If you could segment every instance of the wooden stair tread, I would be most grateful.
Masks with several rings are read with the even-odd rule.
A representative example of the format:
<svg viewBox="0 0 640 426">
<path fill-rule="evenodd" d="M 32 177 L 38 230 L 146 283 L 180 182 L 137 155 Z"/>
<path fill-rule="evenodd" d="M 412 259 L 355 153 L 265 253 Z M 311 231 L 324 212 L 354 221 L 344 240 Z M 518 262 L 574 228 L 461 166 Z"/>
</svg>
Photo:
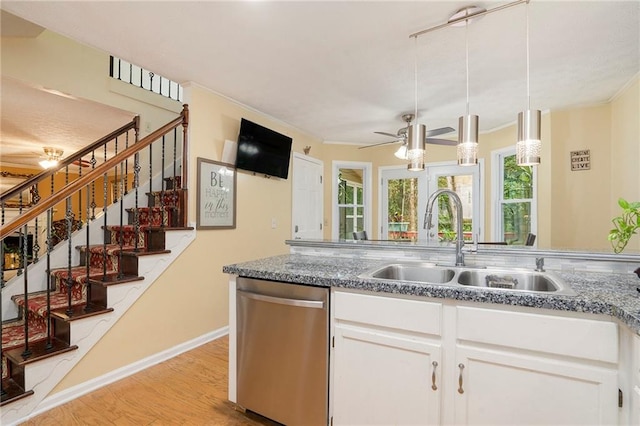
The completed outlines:
<svg viewBox="0 0 640 426">
<path fill-rule="evenodd" d="M 113 312 L 114 308 L 103 308 L 96 305 L 90 304 L 87 309 L 86 305 L 80 305 L 72 307 L 72 313 L 70 314 L 64 309 L 57 310 L 51 312 L 51 316 L 59 319 L 65 321 L 71 321 L 89 317 L 99 315 L 106 313 Z"/>
<path fill-rule="evenodd" d="M 29 396 L 35 392 L 32 390 L 26 391 L 18 384 L 11 378 L 7 378 L 2 380 L 2 389 L 6 392 L 1 398 L 0 406 L 3 406 Z"/>
<path fill-rule="evenodd" d="M 118 277 L 118 273 L 113 272 L 103 276 L 92 278 L 88 281 L 92 284 L 94 284 L 106 286 L 110 285 L 127 283 L 135 281 L 139 281 L 145 278 L 140 276 L 134 275 L 128 275 L 124 274 L 120 277 Z"/>
<path fill-rule="evenodd" d="M 129 251 L 124 251 L 122 252 L 123 256 L 128 256 L 135 257 L 151 255 L 160 254 L 164 254 L 171 253 L 171 251 L 166 249 L 162 250 L 158 250 L 143 248 L 139 248 L 138 251 L 128 250 Z"/>
<path fill-rule="evenodd" d="M 16 365 L 23 366 L 33 362 L 78 349 L 76 345 L 70 345 L 56 338 L 51 338 L 51 348 L 47 348 L 47 339 L 28 345 L 31 353 L 25 360 L 22 355 L 24 349 L 21 347 L 4 352 L 4 355 Z"/>
</svg>

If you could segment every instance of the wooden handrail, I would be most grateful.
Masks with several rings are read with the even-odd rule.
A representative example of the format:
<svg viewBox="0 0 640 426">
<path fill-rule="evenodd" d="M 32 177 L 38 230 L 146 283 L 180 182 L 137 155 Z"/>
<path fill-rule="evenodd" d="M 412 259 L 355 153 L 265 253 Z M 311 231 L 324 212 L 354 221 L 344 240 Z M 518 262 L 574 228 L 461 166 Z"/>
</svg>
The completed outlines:
<svg viewBox="0 0 640 426">
<path fill-rule="evenodd" d="M 112 140 L 116 137 L 132 129 L 138 132 L 139 126 L 139 116 L 135 116 L 133 120 L 114 131 L 92 143 L 86 147 L 61 161 L 56 168 L 48 169 L 26 180 L 20 184 L 0 195 L 0 203 L 13 197 L 25 191 L 42 180 L 56 173 L 99 147 Z"/>
<path fill-rule="evenodd" d="M 44 212 L 78 191 L 103 175 L 111 169 L 128 158 L 139 152 L 167 133 L 180 125 L 185 125 L 188 119 L 188 105 L 185 104 L 180 116 L 153 132 L 133 145 L 124 150 L 78 179 L 70 183 L 44 200 L 25 211 L 18 217 L 4 225 L 0 230 L 0 240 L 4 238 L 37 217 Z M 181 173 L 186 174 L 186 169 L 182 169 Z M 186 147 L 186 139 L 182 142 Z"/>
</svg>

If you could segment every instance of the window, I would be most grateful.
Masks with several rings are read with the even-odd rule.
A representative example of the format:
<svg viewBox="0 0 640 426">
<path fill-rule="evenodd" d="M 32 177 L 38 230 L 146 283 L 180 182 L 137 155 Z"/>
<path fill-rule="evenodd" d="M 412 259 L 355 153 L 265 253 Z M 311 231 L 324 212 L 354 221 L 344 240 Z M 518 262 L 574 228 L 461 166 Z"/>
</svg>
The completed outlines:
<svg viewBox="0 0 640 426">
<path fill-rule="evenodd" d="M 334 162 L 333 173 L 333 202 L 332 239 L 353 239 L 353 232 L 365 231 L 371 236 L 371 214 L 370 210 L 371 190 L 371 167 L 370 163 Z"/>
<path fill-rule="evenodd" d="M 118 58 L 110 56 L 110 77 L 114 78 L 161 95 L 173 100 L 181 102 L 182 100 L 183 89 L 178 83 L 170 80 L 160 75 Z"/>
<path fill-rule="evenodd" d="M 529 233 L 535 234 L 537 226 L 536 213 L 536 171 L 534 167 L 530 166 L 521 167 L 516 164 L 515 148 L 508 148 L 493 152 L 492 170 L 494 186 L 493 190 L 497 215 L 494 215 L 493 238 L 497 241 L 503 241 L 509 244 L 525 245 Z"/>
</svg>

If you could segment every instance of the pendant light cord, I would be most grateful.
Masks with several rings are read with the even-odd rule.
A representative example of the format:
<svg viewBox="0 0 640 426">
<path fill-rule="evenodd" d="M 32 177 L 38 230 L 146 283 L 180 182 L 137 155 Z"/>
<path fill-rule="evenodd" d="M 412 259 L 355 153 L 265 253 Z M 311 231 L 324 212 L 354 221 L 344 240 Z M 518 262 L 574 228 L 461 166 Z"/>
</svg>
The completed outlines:
<svg viewBox="0 0 640 426">
<path fill-rule="evenodd" d="M 465 22 L 465 39 L 466 61 L 466 110 L 468 116 L 469 114 L 469 60 L 468 37 L 468 25 L 469 23 L 468 18 Z"/>
<path fill-rule="evenodd" d="M 417 37 L 413 40 L 415 41 L 414 58 L 414 103 L 415 101 L 414 108 L 414 119 L 417 125 L 418 119 L 417 121 L 418 113 L 418 54 Z"/>
<path fill-rule="evenodd" d="M 527 2 L 525 6 L 526 14 L 526 64 L 527 72 L 526 70 L 527 90 L 527 109 L 530 110 L 530 62 L 529 39 L 529 3 Z"/>
</svg>

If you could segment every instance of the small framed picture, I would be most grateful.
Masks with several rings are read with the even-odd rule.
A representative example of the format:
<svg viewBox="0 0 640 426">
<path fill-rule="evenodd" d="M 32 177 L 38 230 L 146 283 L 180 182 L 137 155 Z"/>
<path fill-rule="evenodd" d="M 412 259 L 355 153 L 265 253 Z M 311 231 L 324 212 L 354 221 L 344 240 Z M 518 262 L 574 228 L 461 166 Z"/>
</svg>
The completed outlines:
<svg viewBox="0 0 640 426">
<path fill-rule="evenodd" d="M 236 185 L 237 179 L 235 167 L 229 164 L 219 162 L 202 158 L 197 158 L 197 196 L 196 229 L 234 229 L 236 225 Z"/>
</svg>

